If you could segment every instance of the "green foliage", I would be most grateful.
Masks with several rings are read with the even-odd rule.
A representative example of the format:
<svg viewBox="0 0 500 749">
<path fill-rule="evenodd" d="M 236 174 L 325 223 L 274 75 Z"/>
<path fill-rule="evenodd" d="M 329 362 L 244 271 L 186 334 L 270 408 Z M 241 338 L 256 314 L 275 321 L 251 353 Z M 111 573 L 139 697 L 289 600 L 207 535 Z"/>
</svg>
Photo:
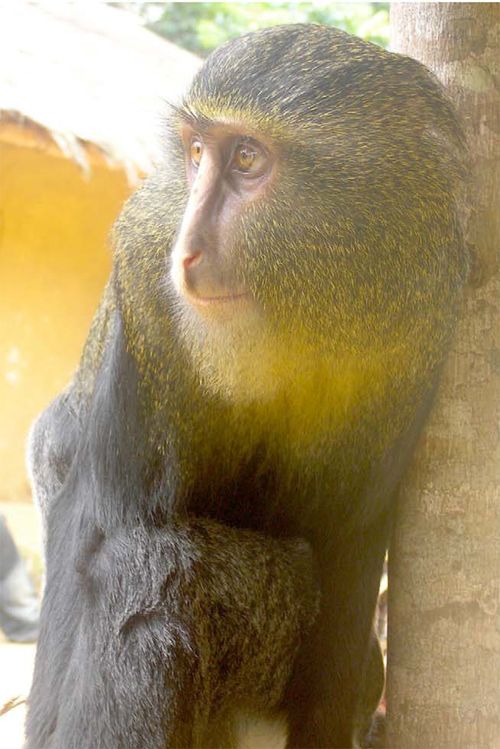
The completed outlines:
<svg viewBox="0 0 500 749">
<path fill-rule="evenodd" d="M 199 55 L 204 56 L 225 41 L 250 31 L 283 23 L 317 23 L 335 26 L 387 47 L 389 34 L 388 3 L 334 3 L 318 0 L 314 2 L 253 2 L 249 3 L 231 2 L 189 2 L 143 3 L 141 10 L 147 19 L 156 14 L 157 18 L 147 23 L 151 29 L 175 43 L 188 49 Z"/>
</svg>

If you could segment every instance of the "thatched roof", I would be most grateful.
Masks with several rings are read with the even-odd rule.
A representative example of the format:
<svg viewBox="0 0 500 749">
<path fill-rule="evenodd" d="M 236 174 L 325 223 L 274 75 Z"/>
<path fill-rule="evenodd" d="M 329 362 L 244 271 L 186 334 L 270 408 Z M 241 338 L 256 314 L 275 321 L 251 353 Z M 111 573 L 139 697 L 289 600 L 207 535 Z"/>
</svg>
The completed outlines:
<svg viewBox="0 0 500 749">
<path fill-rule="evenodd" d="M 17 0 L 0 4 L 0 138 L 3 126 L 12 128 L 13 121 L 22 126 L 44 129 L 64 153 L 89 170 L 88 146 L 96 146 L 109 161 L 124 168 L 132 179 L 139 172 L 149 172 L 157 154 L 164 100 L 175 101 L 201 63 L 199 59 L 144 28 L 138 15 L 93 0 L 79 0 L 72 2 L 57 0 Z"/>
</svg>

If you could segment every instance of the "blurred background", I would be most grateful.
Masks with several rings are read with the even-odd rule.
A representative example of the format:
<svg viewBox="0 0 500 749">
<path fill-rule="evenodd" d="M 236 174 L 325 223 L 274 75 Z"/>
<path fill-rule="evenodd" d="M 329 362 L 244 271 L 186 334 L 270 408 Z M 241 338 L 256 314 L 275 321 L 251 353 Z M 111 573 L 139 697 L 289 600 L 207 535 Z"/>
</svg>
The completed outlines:
<svg viewBox="0 0 500 749">
<path fill-rule="evenodd" d="M 36 640 L 36 603 L 43 575 L 37 515 L 31 500 L 24 459 L 27 432 L 34 418 L 69 381 L 77 365 L 85 337 L 112 263 L 108 234 L 123 202 L 155 164 L 161 149 L 162 115 L 166 101 L 175 102 L 209 51 L 232 37 L 279 23 L 311 22 L 332 25 L 387 47 L 389 38 L 389 4 L 313 2 L 193 3 L 66 1 L 54 0 L 0 2 L 0 532 L 0 707 L 13 698 L 27 696 L 35 647 L 14 642 Z M 23 707 L 5 713 L 0 720 L 0 746 L 12 749 L 22 746 Z"/>
</svg>

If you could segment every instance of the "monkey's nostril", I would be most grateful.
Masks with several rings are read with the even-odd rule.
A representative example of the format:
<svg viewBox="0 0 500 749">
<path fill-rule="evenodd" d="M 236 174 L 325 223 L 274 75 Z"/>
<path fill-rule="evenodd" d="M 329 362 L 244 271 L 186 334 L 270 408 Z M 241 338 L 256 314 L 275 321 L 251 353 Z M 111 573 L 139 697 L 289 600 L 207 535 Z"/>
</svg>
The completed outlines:
<svg viewBox="0 0 500 749">
<path fill-rule="evenodd" d="M 199 264 L 201 262 L 202 254 L 201 252 L 197 252 L 190 254 L 183 257 L 182 261 L 184 269 L 188 269 Z"/>
</svg>

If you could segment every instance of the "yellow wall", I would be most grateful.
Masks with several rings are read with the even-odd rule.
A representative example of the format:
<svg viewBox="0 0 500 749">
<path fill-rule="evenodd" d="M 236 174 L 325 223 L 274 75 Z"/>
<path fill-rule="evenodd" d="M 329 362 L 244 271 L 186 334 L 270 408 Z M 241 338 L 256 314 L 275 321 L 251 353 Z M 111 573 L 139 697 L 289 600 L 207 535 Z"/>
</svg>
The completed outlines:
<svg viewBox="0 0 500 749">
<path fill-rule="evenodd" d="M 130 191 L 122 171 L 109 169 L 102 163 L 93 167 L 91 176 L 87 181 L 76 165 L 60 155 L 29 147 L 0 142 L 0 501 L 30 498 L 24 464 L 25 439 L 31 421 L 66 384 L 77 364 L 88 327 L 110 268 L 110 252 L 107 242 L 108 233 L 123 201 Z"/>
</svg>

